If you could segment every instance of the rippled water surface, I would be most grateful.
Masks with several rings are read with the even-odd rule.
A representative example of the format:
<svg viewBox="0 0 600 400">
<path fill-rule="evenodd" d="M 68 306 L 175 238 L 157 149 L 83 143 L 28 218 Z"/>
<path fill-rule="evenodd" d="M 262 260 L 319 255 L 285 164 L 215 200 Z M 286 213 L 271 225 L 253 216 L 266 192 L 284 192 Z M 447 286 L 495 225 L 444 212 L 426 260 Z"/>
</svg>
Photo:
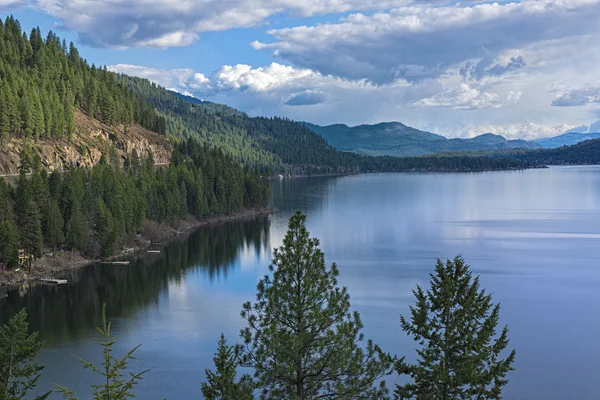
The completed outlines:
<svg viewBox="0 0 600 400">
<path fill-rule="evenodd" d="M 104 302 L 122 350 L 142 343 L 133 367 L 152 370 L 136 390 L 140 399 L 200 399 L 200 385 L 221 331 L 234 343 L 244 322 L 238 317 L 243 302 L 254 299 L 257 280 L 266 273 L 273 248 L 281 244 L 290 214 L 299 208 L 308 214 L 308 230 L 320 239 L 328 261 L 339 264 L 341 284 L 348 287 L 353 307 L 361 312 L 366 334 L 387 351 L 414 358 L 413 342 L 400 330 L 399 317 L 413 301 L 411 291 L 417 284 L 426 285 L 436 259 L 462 254 L 481 278 L 481 283 L 501 305 L 501 322 L 509 326 L 512 347 L 517 349 L 516 371 L 511 373 L 505 399 L 600 399 L 600 167 L 560 167 L 540 170 L 465 174 L 378 174 L 333 178 L 317 178 L 273 181 L 272 204 L 281 210 L 279 214 L 202 229 L 167 245 L 159 255 L 141 255 L 128 266 L 95 266 L 67 274 L 68 286 L 13 290 L 0 303 L 0 322 L 4 323 L 14 311 L 26 306 L 32 323 L 46 343 L 40 358 L 47 367 L 40 384 L 45 389 L 56 383 L 78 390 L 81 398 L 88 398 L 93 376 L 81 370 L 71 353 L 93 361 L 99 358 L 100 347 L 91 340 Z"/>
</svg>

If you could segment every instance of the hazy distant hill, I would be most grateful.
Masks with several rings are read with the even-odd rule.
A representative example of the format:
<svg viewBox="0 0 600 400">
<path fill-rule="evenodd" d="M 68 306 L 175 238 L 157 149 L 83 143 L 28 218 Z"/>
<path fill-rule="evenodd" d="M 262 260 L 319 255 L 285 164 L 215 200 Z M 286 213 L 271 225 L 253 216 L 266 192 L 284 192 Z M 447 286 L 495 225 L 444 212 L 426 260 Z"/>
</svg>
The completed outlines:
<svg viewBox="0 0 600 400">
<path fill-rule="evenodd" d="M 323 126 L 308 123 L 304 123 L 307 127 L 322 136 L 330 144 L 340 150 L 375 156 L 385 155 L 398 156 L 415 156 L 445 152 L 477 151 L 511 149 L 519 148 L 532 149 L 541 148 L 539 144 L 522 140 L 507 140 L 501 136 L 488 133 L 469 139 L 448 139 L 443 136 L 410 127 L 398 122 L 389 122 L 372 125 L 363 125 L 352 127 L 342 124 Z"/>
<path fill-rule="evenodd" d="M 572 133 L 567 133 L 554 137 L 535 140 L 535 142 L 539 144 L 544 148 L 555 148 L 567 145 L 567 146 L 576 144 L 583 141 L 588 140 L 596 139 L 600 138 L 600 133 Z"/>
<path fill-rule="evenodd" d="M 532 150 L 516 149 L 503 152 L 499 152 L 488 154 L 493 158 L 507 158 L 521 161 L 528 164 L 535 165 L 600 165 L 600 139 L 594 139 L 592 140 L 586 140 L 576 144 L 568 146 L 553 148 Z"/>
</svg>

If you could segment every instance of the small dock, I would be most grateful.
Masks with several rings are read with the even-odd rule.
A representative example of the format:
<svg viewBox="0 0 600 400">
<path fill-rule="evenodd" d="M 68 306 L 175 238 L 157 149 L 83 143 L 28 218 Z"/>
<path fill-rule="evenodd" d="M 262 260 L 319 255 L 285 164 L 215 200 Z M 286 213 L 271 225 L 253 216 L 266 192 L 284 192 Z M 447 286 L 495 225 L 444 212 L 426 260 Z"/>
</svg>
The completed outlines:
<svg viewBox="0 0 600 400">
<path fill-rule="evenodd" d="M 130 261 L 113 261 L 111 262 L 102 262 L 102 264 L 120 265 L 129 265 L 130 263 Z"/>
<path fill-rule="evenodd" d="M 60 285 L 69 283 L 68 282 L 68 281 L 64 279 L 46 278 L 40 278 L 39 281 L 43 283 L 50 284 Z"/>
<path fill-rule="evenodd" d="M 160 250 L 149 250 L 146 252 L 153 254 L 160 254 Z"/>
</svg>

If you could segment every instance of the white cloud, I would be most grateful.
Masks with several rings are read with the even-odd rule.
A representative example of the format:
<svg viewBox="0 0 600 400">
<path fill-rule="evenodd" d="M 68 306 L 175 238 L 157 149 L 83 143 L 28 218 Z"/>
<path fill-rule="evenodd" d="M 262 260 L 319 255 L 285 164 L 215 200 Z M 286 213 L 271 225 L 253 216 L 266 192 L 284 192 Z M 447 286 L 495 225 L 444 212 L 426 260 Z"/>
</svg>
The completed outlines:
<svg viewBox="0 0 600 400">
<path fill-rule="evenodd" d="M 180 31 L 166 33 L 159 37 L 154 38 L 140 41 L 139 45 L 148 47 L 164 49 L 171 47 L 182 47 L 187 46 L 191 44 L 199 38 L 197 34 L 181 31 Z M 128 38 L 132 37 L 135 33 L 134 31 L 133 33 L 125 37 Z"/>
<path fill-rule="evenodd" d="M 313 88 L 315 93 L 324 93 L 320 88 L 329 87 L 375 90 L 377 86 L 361 81 L 353 81 L 345 80 L 331 76 L 325 76 L 307 69 L 299 69 L 274 62 L 267 66 L 254 68 L 247 64 L 225 65 L 208 77 L 191 69 L 176 69 L 166 70 L 126 64 L 118 64 L 106 67 L 111 71 L 145 78 L 165 87 L 176 87 L 180 90 L 192 90 L 198 94 L 213 95 L 222 92 L 234 91 L 238 93 L 246 92 L 261 93 L 285 92 L 290 91 L 295 93 L 300 89 Z"/>
<path fill-rule="evenodd" d="M 553 125 L 548 125 L 532 123 L 524 123 L 522 124 L 488 125 L 465 126 L 461 128 L 457 128 L 452 136 L 473 137 L 485 133 L 492 133 L 503 136 L 508 139 L 525 139 L 532 140 L 545 137 L 550 137 L 559 135 L 574 127 L 568 124 Z"/>
<path fill-rule="evenodd" d="M 481 80 L 487 77 L 499 77 L 520 72 L 526 67 L 526 63 L 522 55 L 517 55 L 519 56 L 512 57 L 504 64 L 497 62 L 493 57 L 486 57 L 476 62 L 467 61 L 460 70 L 461 75 L 468 80 Z"/>
<path fill-rule="evenodd" d="M 457 88 L 447 89 L 439 93 L 434 96 L 422 99 L 414 103 L 416 106 L 425 107 L 449 107 L 458 110 L 470 110 L 484 108 L 498 108 L 507 102 L 515 102 L 520 100 L 522 94 L 519 91 L 511 92 L 505 97 L 493 92 L 488 92 L 482 91 L 477 88 L 471 87 L 467 83 L 462 83 Z"/>
<path fill-rule="evenodd" d="M 284 104 L 290 106 L 305 106 L 321 104 L 329 101 L 329 97 L 326 93 L 321 90 L 312 90 L 308 89 L 297 93 L 292 94 L 285 102 Z"/>
<path fill-rule="evenodd" d="M 204 17 L 198 19 L 197 4 L 184 2 L 174 12 L 187 5 L 188 9 L 172 28 L 147 31 L 148 14 L 124 24 L 115 43 L 167 47 L 194 41 L 201 32 L 260 23 L 277 9 L 298 16 L 325 14 L 336 10 L 383 9 L 374 13 L 354 13 L 336 22 L 269 30 L 273 43 L 251 42 L 255 50 L 272 52 L 285 61 L 257 67 L 241 63 L 222 67 L 210 74 L 204 75 L 190 69 L 160 70 L 131 66 L 113 66 L 114 70 L 146 77 L 175 90 L 213 101 L 226 103 L 254 115 L 277 115 L 324 124 L 341 122 L 353 125 L 394 120 L 449 136 L 473 136 L 490 131 L 513 138 L 520 136 L 530 138 L 551 136 L 600 118 L 598 93 L 597 66 L 600 62 L 600 23 L 600 0 L 528 0 L 517 2 L 448 4 L 444 1 L 389 1 L 384 4 L 373 0 L 362 5 L 356 0 L 314 0 L 296 5 L 290 0 L 280 0 L 251 6 L 251 0 L 231 0 L 226 11 L 221 3 Z M 156 5 L 167 0 L 144 0 Z M 163 8 L 164 20 L 170 20 L 170 14 Z M 241 14 L 245 6 L 253 9 Z M 68 0 L 54 0 L 59 5 Z M 566 104 L 573 107 L 552 107 Z"/>
<path fill-rule="evenodd" d="M 552 106 L 579 106 L 596 103 L 600 103 L 600 81 L 590 84 L 586 84 L 576 87 L 565 87 L 561 85 L 553 90 L 556 94 L 552 102 Z"/>
<path fill-rule="evenodd" d="M 406 66 L 411 66 L 402 77 L 407 78 L 416 70 L 427 71 L 428 76 L 441 76 L 449 69 L 470 60 L 497 58 L 504 52 L 529 46 L 543 40 L 560 39 L 599 31 L 600 0 L 526 0 L 519 3 L 487 3 L 466 7 L 459 5 L 432 7 L 425 5 L 414 5 L 368 15 L 359 13 L 353 14 L 337 23 L 278 29 L 267 31 L 276 40 L 272 43 L 252 42 L 255 49 L 274 51 L 280 57 L 301 67 L 352 79 L 368 79 L 375 82 L 390 82 L 397 78 Z M 513 62 L 496 68 L 486 64 L 484 70 L 493 73 L 505 69 L 519 69 L 525 64 L 523 59 L 516 58 Z"/>
<path fill-rule="evenodd" d="M 524 118 L 518 112 L 522 107 L 522 93 L 498 87 L 498 92 L 491 92 L 484 86 L 462 84 L 452 87 L 453 82 L 460 78 L 458 72 L 444 83 L 431 79 L 412 84 L 405 81 L 398 81 L 389 85 L 376 85 L 363 81 L 353 81 L 322 75 L 313 71 L 273 63 L 265 67 L 253 68 L 247 65 L 225 66 L 208 76 L 186 69 L 162 70 L 130 65 L 110 65 L 109 70 L 147 78 L 159 84 L 196 97 L 228 104 L 252 115 L 276 115 L 323 124 L 342 122 L 352 125 L 398 120 L 412 126 L 453 137 L 470 137 L 489 132 L 500 134 L 510 138 L 537 138 L 559 134 L 575 126 L 567 124 L 547 124 L 536 122 L 518 122 Z M 487 110 L 494 113 L 491 119 L 489 114 L 477 114 Z M 312 105 L 315 107 L 297 107 L 302 105 Z M 498 114 L 499 110 L 505 109 L 506 113 Z M 524 114 L 530 112 L 526 109 L 520 112 Z"/>
<path fill-rule="evenodd" d="M 124 64 L 119 64 L 108 66 L 107 69 L 113 72 L 144 78 L 156 83 L 162 86 L 179 92 L 185 94 L 191 95 L 191 92 L 205 90 L 210 88 L 210 81 L 206 76 L 191 69 L 178 69 L 164 70 L 134 65 Z"/>
<path fill-rule="evenodd" d="M 307 17 L 316 15 L 347 12 L 353 10 L 379 10 L 406 5 L 409 0 L 371 0 L 367 1 L 357 0 L 272 0 L 268 1 L 254 0 L 126 0 L 29 0 L 31 6 L 60 19 L 65 29 L 76 31 L 84 44 L 95 46 L 120 49 L 143 46 L 161 48 L 187 45 L 198 39 L 201 33 L 255 26 L 264 23 L 267 18 L 284 13 L 299 17 Z M 0 8 L 4 2 L 16 3 L 12 0 L 0 0 Z"/>
<path fill-rule="evenodd" d="M 299 80 L 308 77 L 315 77 L 318 75 L 307 69 L 297 69 L 277 63 L 273 63 L 266 67 L 253 68 L 248 65 L 240 64 L 233 66 L 224 66 L 213 75 L 213 81 L 216 87 L 227 90 L 232 89 L 263 91 L 272 90 L 282 86 L 291 81 Z"/>
</svg>

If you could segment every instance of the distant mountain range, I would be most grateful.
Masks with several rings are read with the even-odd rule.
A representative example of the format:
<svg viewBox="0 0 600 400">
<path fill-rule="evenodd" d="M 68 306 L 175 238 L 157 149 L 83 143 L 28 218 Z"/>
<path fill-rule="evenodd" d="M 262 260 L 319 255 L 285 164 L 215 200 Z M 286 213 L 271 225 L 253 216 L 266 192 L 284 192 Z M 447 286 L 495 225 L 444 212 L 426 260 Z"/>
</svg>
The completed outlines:
<svg viewBox="0 0 600 400">
<path fill-rule="evenodd" d="M 586 140 L 596 139 L 600 139 L 600 132 L 590 133 L 583 133 L 570 132 L 554 137 L 535 140 L 535 142 L 542 146 L 544 148 L 555 148 L 563 146 L 568 146 L 576 144 Z"/>
<path fill-rule="evenodd" d="M 468 139 L 449 139 L 443 136 L 410 127 L 398 122 L 381 123 L 373 125 L 363 125 L 352 127 L 342 124 L 323 126 L 302 122 L 305 126 L 322 136 L 328 143 L 339 150 L 353 152 L 365 155 L 376 156 L 388 155 L 401 157 L 414 156 L 446 152 L 485 151 L 523 148 L 528 149 L 535 149 L 544 147 L 540 144 L 524 140 L 507 140 L 501 136 L 489 133 Z"/>
</svg>

